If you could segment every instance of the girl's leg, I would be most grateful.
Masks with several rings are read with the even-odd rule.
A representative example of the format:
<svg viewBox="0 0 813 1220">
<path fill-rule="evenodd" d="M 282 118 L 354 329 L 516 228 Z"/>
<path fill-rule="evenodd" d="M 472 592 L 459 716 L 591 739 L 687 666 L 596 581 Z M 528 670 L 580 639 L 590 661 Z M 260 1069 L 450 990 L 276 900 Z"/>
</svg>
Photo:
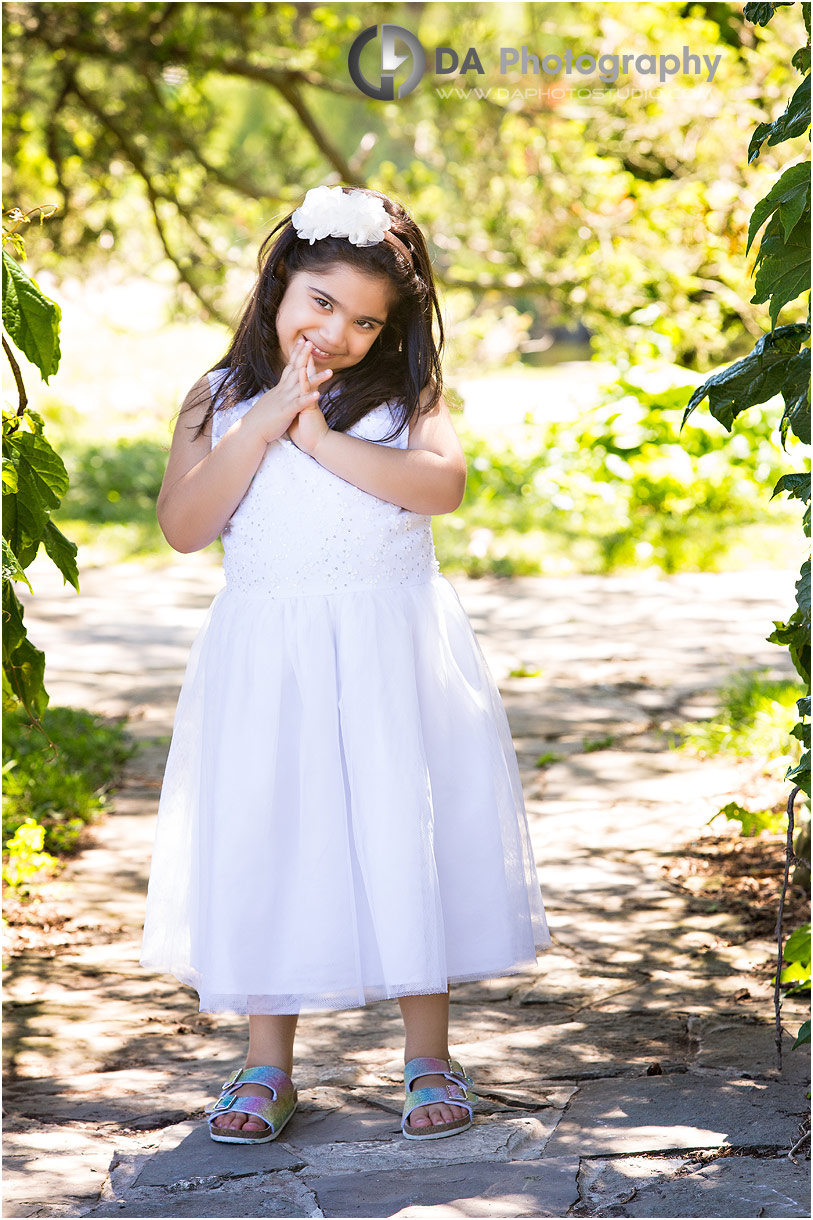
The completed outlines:
<svg viewBox="0 0 813 1220">
<path fill-rule="evenodd" d="M 293 1068 L 293 1050 L 298 1014 L 286 1015 L 258 1015 L 249 1017 L 249 1046 L 244 1067 L 268 1066 L 277 1067 L 290 1076 Z M 239 1128 L 245 1126 L 247 1131 L 267 1129 L 265 1122 L 254 1115 L 227 1112 L 217 1116 L 214 1125 L 225 1128 Z M 234 1090 L 238 1095 L 269 1096 L 269 1090 L 262 1085 L 246 1084 Z"/>
<path fill-rule="evenodd" d="M 448 992 L 439 994 L 402 997 L 399 1002 L 405 1025 L 405 1062 L 418 1057 L 429 1057 L 445 1060 L 450 1057 L 448 1044 L 449 1000 Z M 417 1128 L 452 1122 L 467 1114 L 466 1108 L 443 1102 L 420 1107 L 412 1112 L 408 1121 L 410 1126 Z M 427 1075 L 416 1079 L 412 1088 L 443 1087 L 448 1083 L 442 1075 Z"/>
</svg>

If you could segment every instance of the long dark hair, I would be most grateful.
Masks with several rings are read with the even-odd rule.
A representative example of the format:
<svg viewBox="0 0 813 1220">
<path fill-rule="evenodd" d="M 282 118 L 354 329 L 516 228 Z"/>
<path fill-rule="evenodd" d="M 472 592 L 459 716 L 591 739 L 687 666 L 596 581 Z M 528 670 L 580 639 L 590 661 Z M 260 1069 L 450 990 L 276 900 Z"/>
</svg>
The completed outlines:
<svg viewBox="0 0 813 1220">
<path fill-rule="evenodd" d="M 394 439 L 411 419 L 434 408 L 442 393 L 441 357 L 444 341 L 443 325 L 426 244 L 421 231 L 402 206 L 381 193 L 363 188 L 341 187 L 345 193 L 356 190 L 380 200 L 393 221 L 390 232 L 411 250 L 412 262 L 388 241 L 360 248 L 345 238 L 327 237 L 312 244 L 299 238 L 288 215 L 266 236 L 258 255 L 259 276 L 226 354 L 210 371 L 231 369 L 213 394 L 211 406 L 195 435 L 202 433 L 214 410 L 222 410 L 277 384 L 280 355 L 275 319 L 290 277 L 300 270 L 322 270 L 344 263 L 368 275 L 387 276 L 393 285 L 395 300 L 384 326 L 362 361 L 346 370 L 337 370 L 319 400 L 329 427 L 344 432 L 376 406 L 389 401 L 395 423 L 386 440 Z M 425 388 L 430 389 L 423 407 L 418 404 Z M 437 342 L 433 333 L 433 320 L 437 325 Z"/>
</svg>

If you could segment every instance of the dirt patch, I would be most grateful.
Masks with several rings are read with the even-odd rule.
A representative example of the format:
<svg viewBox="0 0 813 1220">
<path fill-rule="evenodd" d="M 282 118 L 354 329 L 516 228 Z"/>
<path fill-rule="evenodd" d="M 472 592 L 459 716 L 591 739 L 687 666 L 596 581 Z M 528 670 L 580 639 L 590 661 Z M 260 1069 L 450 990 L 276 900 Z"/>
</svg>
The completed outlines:
<svg viewBox="0 0 813 1220">
<path fill-rule="evenodd" d="M 50 891 L 59 885 L 58 880 L 50 883 L 45 881 L 30 898 L 24 900 L 7 891 L 3 898 L 3 955 L 6 962 L 26 953 L 52 957 L 74 951 L 81 945 L 110 943 L 126 930 L 120 926 L 104 925 L 76 917 L 70 903 L 53 897 Z"/>
<path fill-rule="evenodd" d="M 688 898 L 690 908 L 700 913 L 731 912 L 743 923 L 744 939 L 774 936 L 785 864 L 785 836 L 764 833 L 748 838 L 734 831 L 728 834 L 710 836 L 686 845 L 679 855 L 662 868 L 671 885 Z M 788 933 L 809 919 L 809 895 L 802 889 L 790 886 L 785 902 L 784 927 Z"/>
</svg>

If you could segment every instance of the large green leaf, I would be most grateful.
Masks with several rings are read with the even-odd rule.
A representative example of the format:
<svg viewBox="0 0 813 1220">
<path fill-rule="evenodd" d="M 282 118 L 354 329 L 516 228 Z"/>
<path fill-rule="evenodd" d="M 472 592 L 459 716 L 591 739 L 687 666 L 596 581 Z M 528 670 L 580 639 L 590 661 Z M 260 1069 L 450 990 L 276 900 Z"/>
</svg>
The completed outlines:
<svg viewBox="0 0 813 1220">
<path fill-rule="evenodd" d="M 709 398 L 709 410 L 730 432 L 735 418 L 749 407 L 766 401 L 780 393 L 791 371 L 791 357 L 797 355 L 800 346 L 810 335 L 809 325 L 799 323 L 776 328 L 762 336 L 748 356 L 711 377 L 694 391 L 684 412 L 683 425 L 692 412 L 705 398 Z"/>
<path fill-rule="evenodd" d="M 807 473 L 793 473 L 782 476 L 774 488 L 771 499 L 783 492 L 788 493 L 790 499 L 796 498 L 808 504 L 811 498 L 811 475 Z"/>
<path fill-rule="evenodd" d="M 811 255 L 809 227 L 797 226 L 788 239 L 784 237 L 779 217 L 775 215 L 770 222 L 761 243 L 756 262 L 755 293 L 750 303 L 760 304 L 770 299 L 769 313 L 774 327 L 783 306 L 810 289 L 810 273 Z"/>
<path fill-rule="evenodd" d="M 23 610 L 11 583 L 7 582 L 3 587 L 2 603 L 3 607 L 3 663 L 4 685 L 25 708 L 29 715 L 36 718 L 40 718 L 48 703 L 48 696 L 44 686 L 45 657 L 43 652 L 35 648 L 26 635 L 23 620 Z"/>
<path fill-rule="evenodd" d="M 805 133 L 811 123 L 811 104 L 810 77 L 808 73 L 791 98 L 785 111 L 773 123 L 760 123 L 755 130 L 749 145 L 748 156 L 749 165 L 759 156 L 763 143 L 767 142 L 771 146 Z"/>
<path fill-rule="evenodd" d="M 773 212 L 778 209 L 784 233 L 787 238 L 809 204 L 811 187 L 810 176 L 810 164 L 806 162 L 793 166 L 785 172 L 772 188 L 768 195 L 758 202 L 751 218 L 746 249 L 747 254 L 758 231 Z M 807 223 L 809 228 L 809 217 Z"/>
<path fill-rule="evenodd" d="M 79 578 L 77 564 L 77 546 L 64 535 L 53 522 L 49 520 L 44 535 L 43 542 L 46 552 L 53 561 L 63 575 L 65 582 L 69 582 L 75 589 L 79 590 Z"/>
<path fill-rule="evenodd" d="M 60 359 L 59 330 L 61 311 L 57 303 L 46 297 L 38 286 L 4 250 L 3 255 L 3 301 L 2 308 L 3 326 L 16 345 L 31 363 L 38 367 L 44 382 L 57 371 Z"/>
<path fill-rule="evenodd" d="M 69 485 L 68 476 L 63 462 L 42 433 L 19 431 L 6 438 L 6 460 L 12 463 L 17 473 L 17 491 L 13 506 L 13 521 L 7 520 L 12 511 L 11 505 L 4 504 L 4 533 L 21 563 L 26 566 L 23 551 L 28 551 L 33 543 L 38 544 L 44 537 L 49 521 L 50 511 L 58 507 Z"/>
</svg>

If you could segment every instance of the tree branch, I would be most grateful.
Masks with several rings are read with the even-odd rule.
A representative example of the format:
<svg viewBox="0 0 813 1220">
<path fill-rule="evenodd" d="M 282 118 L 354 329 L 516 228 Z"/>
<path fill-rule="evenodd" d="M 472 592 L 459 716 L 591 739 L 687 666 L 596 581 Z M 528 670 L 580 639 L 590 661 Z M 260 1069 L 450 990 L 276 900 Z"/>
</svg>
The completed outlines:
<svg viewBox="0 0 813 1220">
<path fill-rule="evenodd" d="M 19 419 L 24 413 L 28 402 L 27 395 L 19 366 L 4 334 L 2 340 L 3 349 L 6 354 L 11 366 L 18 392 L 19 398 L 19 403 L 16 414 Z"/>
<path fill-rule="evenodd" d="M 172 250 L 157 208 L 158 199 L 163 198 L 174 205 L 180 215 L 194 232 L 176 198 L 163 192 L 158 191 L 153 182 L 140 151 L 129 137 L 111 117 L 74 81 L 71 89 L 90 113 L 115 136 L 137 173 L 144 182 L 160 241 L 168 258 L 174 265 L 182 282 L 189 288 L 208 314 L 224 325 L 228 325 L 227 321 L 219 312 L 215 305 L 206 299 L 190 277 L 185 266 Z M 195 233 L 209 253 L 213 253 L 205 240 Z"/>
</svg>

